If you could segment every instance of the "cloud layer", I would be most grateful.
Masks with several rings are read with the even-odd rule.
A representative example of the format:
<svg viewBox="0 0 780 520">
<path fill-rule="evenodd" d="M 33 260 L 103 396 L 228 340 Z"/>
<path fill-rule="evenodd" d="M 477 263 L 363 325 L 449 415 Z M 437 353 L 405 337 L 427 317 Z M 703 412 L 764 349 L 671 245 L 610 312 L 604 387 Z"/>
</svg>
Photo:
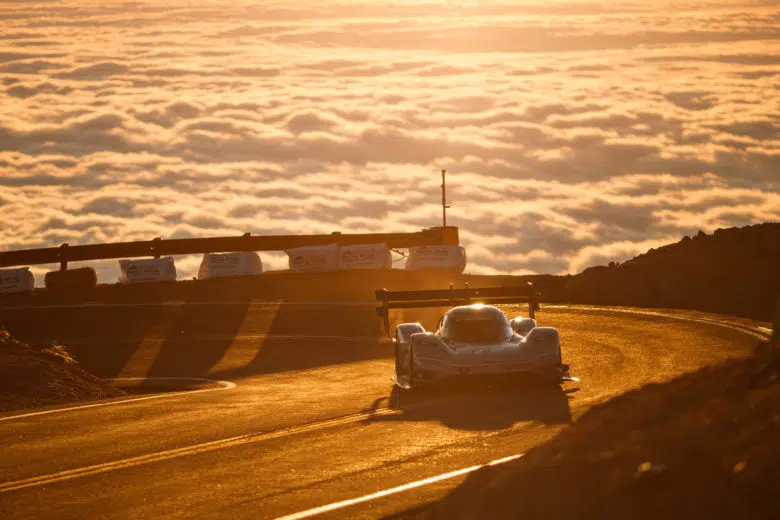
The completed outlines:
<svg viewBox="0 0 780 520">
<path fill-rule="evenodd" d="M 312 2 L 296 2 L 104 3 L 3 3 L 0 13 L 0 249 L 170 237 L 290 233 L 410 231 L 439 224 L 439 169 L 448 168 L 451 204 L 450 223 L 460 226 L 472 273 L 563 273 L 626 257 L 697 231 L 780 219 L 780 17 L 772 2 L 730 1 L 576 3 L 572 2 Z M 198 259 L 183 259 L 178 268 L 183 276 L 192 276 Z M 115 281 L 117 268 L 101 264 L 101 280 Z M 284 267 L 284 255 L 266 255 L 268 267 Z"/>
</svg>

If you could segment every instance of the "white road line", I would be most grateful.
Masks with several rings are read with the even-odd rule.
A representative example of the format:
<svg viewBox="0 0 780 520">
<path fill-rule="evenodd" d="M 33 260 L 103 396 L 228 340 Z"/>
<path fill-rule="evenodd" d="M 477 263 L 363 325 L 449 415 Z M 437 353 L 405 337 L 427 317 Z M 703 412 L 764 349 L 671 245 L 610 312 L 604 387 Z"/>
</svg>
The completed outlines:
<svg viewBox="0 0 780 520">
<path fill-rule="evenodd" d="M 627 309 L 611 307 L 579 306 L 575 305 L 550 305 L 549 308 L 568 309 L 582 311 L 612 312 L 619 313 L 650 316 L 674 319 L 678 320 L 702 323 L 727 328 L 748 334 L 759 339 L 767 339 L 771 334 L 771 330 L 762 326 L 750 326 L 724 320 L 683 315 L 656 311 Z"/>
<path fill-rule="evenodd" d="M 116 378 L 116 380 L 150 380 L 154 379 L 181 380 L 187 380 L 218 383 L 221 387 L 195 390 L 165 393 L 119 400 L 66 407 L 0 417 L 0 422 L 21 419 L 29 417 L 83 409 L 116 405 L 156 399 L 168 398 L 183 395 L 189 395 L 206 392 L 231 389 L 236 387 L 235 383 L 228 381 L 197 378 L 157 377 L 159 378 Z M 292 335 L 263 334 L 255 335 L 228 335 L 222 336 L 218 335 L 194 338 L 187 338 L 187 341 L 209 341 L 225 339 L 281 339 L 298 340 L 302 339 L 319 340 L 337 340 L 350 341 L 362 343 L 371 341 L 379 343 L 390 341 L 386 339 L 370 336 L 366 337 L 362 336 Z M 79 344 L 90 343 L 114 343 L 137 342 L 139 339 L 106 339 L 102 340 L 96 339 L 77 339 L 65 341 L 69 343 Z M 158 341 L 165 341 L 170 338 L 160 337 Z M 158 338 L 147 338 L 153 340 Z"/>
<path fill-rule="evenodd" d="M 67 470 L 57 473 L 41 475 L 15 481 L 0 482 L 0 493 L 72 479 L 174 458 L 206 452 L 256 442 L 324 429 L 369 420 L 379 416 L 400 415 L 416 409 L 434 405 L 446 401 L 446 397 L 422 402 L 404 409 L 380 408 L 300 425 L 291 426 L 268 432 L 259 432 L 162 451 L 125 459 Z M 87 405 L 82 408 L 94 407 L 100 405 Z M 197 391 L 178 393 L 185 394 L 198 392 Z M 39 413 L 28 414 L 37 416 Z M 103 403 L 109 405 L 114 403 Z"/>
<path fill-rule="evenodd" d="M 267 432 L 254 433 L 192 445 L 184 447 L 103 463 L 12 481 L 0 482 L 0 493 L 49 484 L 107 472 L 211 451 L 272 439 L 363 421 L 378 416 L 401 414 L 402 410 L 386 409 L 379 409 L 286 428 Z"/>
<path fill-rule="evenodd" d="M 202 383 L 215 383 L 220 384 L 221 388 L 219 389 L 229 389 L 234 388 L 237 386 L 234 382 L 219 380 L 215 380 L 207 378 L 189 377 L 183 377 L 173 376 L 171 377 L 127 377 L 105 378 L 103 379 L 108 382 L 121 381 L 190 381 Z M 181 393 L 191 393 L 188 391 L 184 391 Z M 212 391 L 217 389 L 208 389 Z"/>
<path fill-rule="evenodd" d="M 376 336 L 319 335 L 289 334 L 260 334 L 242 334 L 202 335 L 190 337 L 185 334 L 181 336 L 181 340 L 192 342 L 220 341 L 237 339 L 244 340 L 261 339 L 288 340 L 339 340 L 365 343 L 369 342 L 384 343 L 392 339 Z M 149 336 L 141 338 L 62 338 L 60 342 L 74 344 L 107 343 L 111 344 L 124 343 L 136 343 L 140 341 L 147 341 L 158 342 L 177 340 L 176 336 Z"/>
<path fill-rule="evenodd" d="M 47 309 L 86 308 L 111 308 L 134 307 L 169 307 L 192 306 L 244 306 L 266 308 L 272 308 L 284 306 L 332 306 L 355 307 L 377 307 L 377 301 L 272 301 L 194 301 L 168 300 L 170 301 L 127 303 L 87 302 L 72 304 L 17 305 L 0 307 L 0 310 L 24 310 Z"/>
<path fill-rule="evenodd" d="M 76 410 L 109 406 L 156 399 L 168 398 L 183 395 L 189 395 L 207 392 L 232 389 L 238 386 L 234 383 L 229 381 L 195 378 L 158 377 L 160 378 L 117 378 L 114 380 L 186 380 L 215 383 L 221 385 L 217 388 L 210 388 L 195 390 L 164 393 L 112 401 L 58 408 L 8 416 L 0 417 L 0 422 L 5 421 L 17 420 L 30 417 L 64 412 Z"/>
<path fill-rule="evenodd" d="M 277 518 L 276 520 L 300 520 L 347 507 L 353 505 L 370 501 L 390 495 L 421 487 L 434 483 L 450 479 L 473 472 L 486 467 L 500 465 L 520 458 L 525 454 L 518 454 L 494 460 L 485 464 L 477 465 L 449 472 L 392 488 L 383 490 L 370 494 L 317 507 Z"/>
</svg>

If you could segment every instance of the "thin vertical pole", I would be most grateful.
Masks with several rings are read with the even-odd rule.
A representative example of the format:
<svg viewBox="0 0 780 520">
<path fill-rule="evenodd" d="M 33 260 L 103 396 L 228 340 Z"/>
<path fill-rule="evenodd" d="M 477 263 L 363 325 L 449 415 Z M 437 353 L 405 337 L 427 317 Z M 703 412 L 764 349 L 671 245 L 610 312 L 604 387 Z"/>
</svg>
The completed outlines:
<svg viewBox="0 0 780 520">
<path fill-rule="evenodd" d="M 442 168 L 441 172 L 442 176 L 442 182 L 441 186 L 442 194 L 442 209 L 443 223 L 443 227 L 447 227 L 446 212 L 446 180 L 445 178 L 446 174 L 446 170 Z"/>
<path fill-rule="evenodd" d="M 539 296 L 532 282 L 528 282 L 529 292 L 530 290 L 529 305 L 529 318 L 535 319 L 535 314 L 538 309 L 539 311 Z"/>
<path fill-rule="evenodd" d="M 376 292 L 377 299 L 381 299 L 381 315 L 385 329 L 388 336 L 393 337 L 390 331 L 389 312 L 389 297 L 388 290 L 384 288 Z"/>
</svg>

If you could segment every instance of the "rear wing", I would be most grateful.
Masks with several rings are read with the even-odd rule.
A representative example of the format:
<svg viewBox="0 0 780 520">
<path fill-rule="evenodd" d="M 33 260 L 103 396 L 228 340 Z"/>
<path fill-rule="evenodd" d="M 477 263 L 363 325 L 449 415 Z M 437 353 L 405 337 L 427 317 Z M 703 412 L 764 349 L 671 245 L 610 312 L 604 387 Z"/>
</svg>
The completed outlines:
<svg viewBox="0 0 780 520">
<path fill-rule="evenodd" d="M 376 312 L 383 320 L 386 331 L 390 334 L 389 311 L 395 309 L 436 307 L 466 305 L 473 303 L 496 304 L 529 303 L 529 317 L 533 319 L 537 310 L 539 310 L 539 295 L 530 281 L 526 286 L 483 288 L 470 288 L 467 283 L 465 289 L 455 289 L 452 283 L 449 289 L 439 290 L 391 291 L 384 289 L 375 291 L 377 302 Z"/>
</svg>

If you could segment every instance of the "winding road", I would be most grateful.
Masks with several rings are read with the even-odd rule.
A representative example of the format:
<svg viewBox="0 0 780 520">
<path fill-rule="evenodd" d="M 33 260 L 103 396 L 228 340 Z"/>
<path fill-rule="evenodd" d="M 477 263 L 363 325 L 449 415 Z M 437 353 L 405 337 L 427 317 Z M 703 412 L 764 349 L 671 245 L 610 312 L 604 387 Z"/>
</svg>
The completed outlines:
<svg viewBox="0 0 780 520">
<path fill-rule="evenodd" d="M 365 518 L 392 517 L 445 495 L 480 465 L 514 459 L 553 436 L 590 407 L 623 392 L 751 352 L 762 331 L 718 317 L 692 317 L 580 307 L 545 307 L 537 317 L 541 325 L 559 327 L 566 361 L 582 382 L 565 384 L 561 389 L 540 389 L 517 382 L 452 385 L 410 394 L 392 389 L 392 344 L 384 338 L 370 304 L 256 304 L 248 302 L 176 302 L 163 305 L 82 305 L 2 309 L 5 325 L 23 339 L 59 339 L 90 370 L 105 378 L 144 378 L 162 384 L 190 381 L 195 391 L 122 398 L 112 401 L 0 415 L 0 518 Z M 410 313 L 405 317 L 432 326 L 439 314 L 434 310 Z M 506 307 L 507 315 L 523 315 L 523 308 Z"/>
</svg>

